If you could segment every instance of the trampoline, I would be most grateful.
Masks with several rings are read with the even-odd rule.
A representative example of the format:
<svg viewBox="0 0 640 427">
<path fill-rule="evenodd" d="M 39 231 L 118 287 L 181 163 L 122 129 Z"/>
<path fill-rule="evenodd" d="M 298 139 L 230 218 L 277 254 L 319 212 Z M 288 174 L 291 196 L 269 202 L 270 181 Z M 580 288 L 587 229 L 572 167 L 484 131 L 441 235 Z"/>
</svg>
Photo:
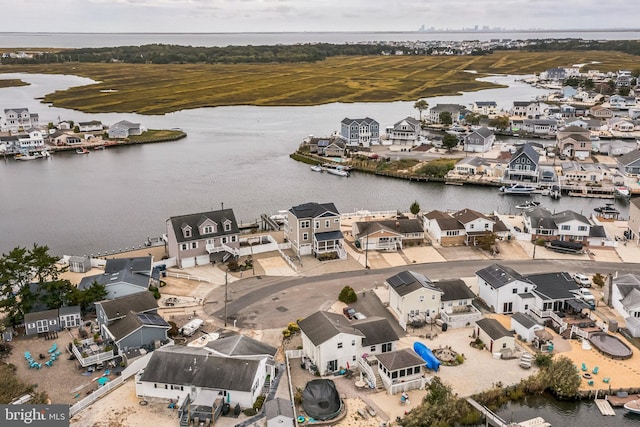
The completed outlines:
<svg viewBox="0 0 640 427">
<path fill-rule="evenodd" d="M 322 421 L 330 420 L 338 416 L 342 410 L 342 402 L 340 398 L 334 382 L 328 379 L 318 379 L 308 382 L 302 394 L 303 400 L 303 407 L 309 418 Z"/>
<path fill-rule="evenodd" d="M 593 347 L 594 347 L 600 352 L 611 358 L 621 360 L 628 359 L 632 356 L 633 352 L 629 347 L 616 337 L 603 332 L 597 332 L 589 335 L 589 341 Z"/>
</svg>

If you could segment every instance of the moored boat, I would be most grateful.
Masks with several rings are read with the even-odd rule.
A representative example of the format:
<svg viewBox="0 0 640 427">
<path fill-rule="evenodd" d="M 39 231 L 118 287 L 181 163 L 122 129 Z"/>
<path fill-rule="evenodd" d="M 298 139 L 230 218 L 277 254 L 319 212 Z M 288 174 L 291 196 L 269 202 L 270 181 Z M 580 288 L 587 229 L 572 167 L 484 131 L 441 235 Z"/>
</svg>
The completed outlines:
<svg viewBox="0 0 640 427">
<path fill-rule="evenodd" d="M 619 198 L 627 198 L 631 196 L 631 193 L 629 188 L 625 186 L 617 186 L 615 187 L 614 188 L 614 195 Z"/>
<path fill-rule="evenodd" d="M 327 169 L 327 172 L 331 174 L 344 177 L 348 177 L 349 176 L 349 172 L 343 169 Z"/>
<path fill-rule="evenodd" d="M 516 195 L 524 195 L 528 196 L 536 190 L 536 187 L 520 183 L 516 183 L 509 186 L 504 186 L 500 187 L 500 192 L 507 194 Z"/>
<path fill-rule="evenodd" d="M 526 201 L 526 202 L 519 204 L 515 206 L 518 209 L 528 209 L 540 206 L 540 202 L 536 201 Z"/>
<path fill-rule="evenodd" d="M 76 154 L 88 154 L 89 152 L 89 150 L 85 148 L 78 148 L 75 150 Z"/>
<path fill-rule="evenodd" d="M 640 414 L 640 399 L 636 399 L 626 403 L 623 406 L 626 410 L 632 413 L 636 414 Z"/>
<path fill-rule="evenodd" d="M 594 208 L 594 212 L 604 215 L 618 215 L 621 213 L 616 209 L 614 208 L 612 203 L 608 203 L 604 206 Z"/>
<path fill-rule="evenodd" d="M 314 165 L 310 167 L 311 170 L 315 172 L 323 172 L 323 170 L 321 166 L 317 165 Z"/>
<path fill-rule="evenodd" d="M 14 157 L 15 160 L 19 160 L 23 161 L 34 160 L 38 158 L 38 156 L 31 154 L 16 154 Z"/>
</svg>

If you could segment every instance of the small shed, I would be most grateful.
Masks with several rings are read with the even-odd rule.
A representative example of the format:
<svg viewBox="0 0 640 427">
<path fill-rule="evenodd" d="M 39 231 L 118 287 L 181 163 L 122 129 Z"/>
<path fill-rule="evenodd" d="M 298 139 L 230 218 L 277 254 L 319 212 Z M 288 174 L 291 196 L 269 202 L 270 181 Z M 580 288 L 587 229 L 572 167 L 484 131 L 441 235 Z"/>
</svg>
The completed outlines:
<svg viewBox="0 0 640 427">
<path fill-rule="evenodd" d="M 513 314 L 511 318 L 511 329 L 515 331 L 525 342 L 532 342 L 536 336 L 535 332 L 539 330 L 544 330 L 544 326 L 537 323 L 532 317 L 524 313 L 518 312 Z"/>
<path fill-rule="evenodd" d="M 295 427 L 294 419 L 294 415 L 292 403 L 291 401 L 279 397 L 265 402 L 265 410 L 267 423 L 267 427 Z"/>
<path fill-rule="evenodd" d="M 495 319 L 489 318 L 484 318 L 476 322 L 476 332 L 477 336 L 486 346 L 491 353 L 499 353 L 507 349 L 515 349 L 515 339 L 512 332 L 509 331 Z"/>
<path fill-rule="evenodd" d="M 629 317 L 625 319 L 626 324 L 626 328 L 629 332 L 632 337 L 636 337 L 636 338 L 640 337 L 640 318 L 630 317 Z"/>
<path fill-rule="evenodd" d="M 72 272 L 81 273 L 85 273 L 91 270 L 91 259 L 87 256 L 71 256 L 69 259 L 69 270 Z"/>
</svg>

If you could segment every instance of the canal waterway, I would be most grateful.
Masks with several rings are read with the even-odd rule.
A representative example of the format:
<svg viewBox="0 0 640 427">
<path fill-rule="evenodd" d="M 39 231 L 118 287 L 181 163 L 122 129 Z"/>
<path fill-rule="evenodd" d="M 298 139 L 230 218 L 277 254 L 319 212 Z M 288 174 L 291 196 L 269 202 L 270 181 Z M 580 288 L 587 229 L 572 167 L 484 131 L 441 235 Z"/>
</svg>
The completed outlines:
<svg viewBox="0 0 640 427">
<path fill-rule="evenodd" d="M 44 94 L 72 86 L 91 83 L 89 79 L 56 75 L 2 74 L 2 78 L 20 78 L 32 85 L 0 89 L 0 108 L 25 107 L 40 114 L 41 123 L 62 120 L 86 121 L 96 119 L 108 125 L 124 119 L 140 123 L 147 128 L 180 128 L 187 132 L 187 138 L 174 142 L 112 148 L 83 155 L 57 153 L 49 160 L 19 162 L 9 159 L 0 163 L 0 251 L 5 252 L 16 246 L 47 244 L 55 254 L 94 254 L 141 245 L 149 236 L 158 236 L 165 232 L 165 220 L 172 216 L 226 207 L 233 208 L 239 221 L 252 222 L 263 213 L 271 214 L 308 201 L 333 202 L 341 212 L 396 209 L 406 211 L 415 199 L 425 211 L 435 209 L 450 210 L 468 207 L 484 212 L 516 213 L 517 198 L 501 195 L 493 187 L 453 186 L 436 183 L 420 183 L 355 173 L 349 178 L 311 172 L 308 165 L 291 160 L 289 156 L 308 134 L 328 135 L 337 130 L 342 119 L 368 116 L 378 120 L 383 128 L 409 115 L 418 116 L 412 102 L 336 104 L 307 107 L 225 107 L 193 109 L 159 116 L 144 116 L 133 114 L 88 114 L 49 106 L 38 101 Z M 545 93 L 510 76 L 494 76 L 489 79 L 511 86 L 455 96 L 428 98 L 429 105 L 453 102 L 467 105 L 475 100 L 495 100 L 501 108 L 509 108 L 513 100 L 528 100 Z M 564 197 L 557 201 L 537 195 L 550 210 L 572 209 L 587 215 L 604 201 Z M 619 206 L 623 216 L 627 216 L 627 207 Z"/>
</svg>

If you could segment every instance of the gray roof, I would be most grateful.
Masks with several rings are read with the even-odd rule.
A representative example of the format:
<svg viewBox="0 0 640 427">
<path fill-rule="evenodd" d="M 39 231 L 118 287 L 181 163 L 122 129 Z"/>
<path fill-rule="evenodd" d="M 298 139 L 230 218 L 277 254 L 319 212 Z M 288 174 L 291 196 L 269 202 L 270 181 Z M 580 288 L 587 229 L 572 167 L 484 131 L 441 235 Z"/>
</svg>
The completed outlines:
<svg viewBox="0 0 640 427">
<path fill-rule="evenodd" d="M 275 356 L 277 350 L 276 348 L 246 336 L 242 335 L 232 335 L 208 342 L 205 346 L 221 354 L 228 356 L 247 356 L 264 355 Z"/>
<path fill-rule="evenodd" d="M 593 237 L 606 238 L 606 231 L 603 225 L 592 225 L 589 230 L 590 232 L 589 237 Z"/>
<path fill-rule="evenodd" d="M 423 233 L 424 231 L 423 227 L 418 219 L 399 218 L 395 220 L 386 220 L 363 222 L 357 222 L 356 224 L 358 232 L 358 237 L 368 235 L 381 230 L 386 230 L 395 233 L 405 234 L 408 233 Z"/>
<path fill-rule="evenodd" d="M 494 288 L 499 288 L 517 280 L 526 282 L 528 280 L 519 273 L 508 267 L 498 264 L 493 264 L 485 268 L 477 271 L 475 274 L 484 280 Z"/>
<path fill-rule="evenodd" d="M 265 402 L 265 409 L 266 419 L 270 420 L 279 416 L 283 416 L 289 418 L 293 421 L 294 416 L 292 401 L 278 397 L 276 398 Z M 294 426 L 292 421 L 291 426 Z"/>
<path fill-rule="evenodd" d="M 579 287 L 569 274 L 564 272 L 558 272 L 554 273 L 548 273 L 532 274 L 527 276 L 527 279 L 536 286 L 532 292 L 540 296 L 544 300 L 562 300 L 573 299 L 576 297 L 575 293 L 571 292 L 579 289 Z"/>
<path fill-rule="evenodd" d="M 449 280 L 441 280 L 433 284 L 444 292 L 441 296 L 441 301 L 452 301 L 470 299 L 474 299 L 476 295 L 469 288 L 463 280 L 459 279 L 453 279 Z"/>
<path fill-rule="evenodd" d="M 640 307 L 640 289 L 636 288 L 630 290 L 630 292 L 621 300 L 621 304 L 628 310 L 632 310 Z"/>
<path fill-rule="evenodd" d="M 410 125 L 415 129 L 413 130 L 419 130 L 421 125 L 419 120 L 416 119 L 412 117 L 409 116 L 399 121 L 394 124 L 394 128 L 398 128 L 401 124 L 405 122 Z"/>
<path fill-rule="evenodd" d="M 234 214 L 233 209 L 225 209 L 221 210 L 213 211 L 171 217 L 168 221 L 173 229 L 178 243 L 233 234 L 238 234 L 239 230 L 237 222 Z M 217 224 L 215 232 L 200 235 L 200 225 L 207 220 L 209 220 Z M 191 237 L 185 237 L 182 229 L 189 226 L 191 230 Z M 223 224 L 229 221 L 232 223 L 229 231 L 225 231 Z"/>
<path fill-rule="evenodd" d="M 117 320 L 112 324 L 107 327 L 114 337 L 115 341 L 119 341 L 142 327 L 162 328 L 167 330 L 172 327 L 159 315 L 154 313 L 135 313 L 131 311 L 124 318 Z"/>
<path fill-rule="evenodd" d="M 363 119 L 354 119 L 344 118 L 341 122 L 341 123 L 349 125 L 352 123 L 365 123 L 367 124 L 378 123 L 377 121 L 371 118 L 367 117 Z"/>
<path fill-rule="evenodd" d="M 442 291 L 433 285 L 430 279 L 419 273 L 407 270 L 405 270 L 385 280 L 393 290 L 400 296 L 404 296 L 422 288 L 425 288 L 442 293 Z"/>
<path fill-rule="evenodd" d="M 314 202 L 309 202 L 293 207 L 289 210 L 296 218 L 301 219 L 308 219 L 320 217 L 328 214 L 332 216 L 336 216 L 340 214 L 333 203 L 325 203 L 321 204 Z"/>
<path fill-rule="evenodd" d="M 458 219 L 449 217 L 450 218 L 436 218 L 435 220 L 439 227 L 441 231 L 450 230 L 462 230 L 466 228 L 464 226 Z"/>
<path fill-rule="evenodd" d="M 425 214 L 424 217 L 428 219 L 447 218 L 451 218 L 451 217 L 448 213 L 437 210 L 433 210 Z"/>
<path fill-rule="evenodd" d="M 529 143 L 525 143 L 514 153 L 509 163 L 511 164 L 512 161 L 524 154 L 536 165 L 539 163 L 539 159 L 540 155 L 535 150 Z"/>
<path fill-rule="evenodd" d="M 63 316 L 76 314 L 81 315 L 81 311 L 80 306 L 76 305 L 74 306 L 65 306 L 61 307 L 58 309 L 59 313 L 59 316 Z"/>
<path fill-rule="evenodd" d="M 380 317 L 372 317 L 364 319 L 353 321 L 352 326 L 364 334 L 363 343 L 362 341 L 363 346 L 368 346 L 392 342 L 400 340 L 398 336 L 388 320 L 388 319 Z"/>
<path fill-rule="evenodd" d="M 516 321 L 527 329 L 530 329 L 538 324 L 532 317 L 527 314 L 519 312 L 517 312 L 512 315 L 512 319 Z"/>
<path fill-rule="evenodd" d="M 322 241 L 337 240 L 344 239 L 344 234 L 340 231 L 328 231 L 330 232 L 325 232 L 315 233 L 314 236 L 316 241 Z"/>
<path fill-rule="evenodd" d="M 623 155 L 618 158 L 618 163 L 624 166 L 629 165 L 635 162 L 640 159 L 640 150 L 636 149 L 636 150 L 631 151 L 628 153 Z"/>
<path fill-rule="evenodd" d="M 499 322 L 495 319 L 489 318 L 484 318 L 477 321 L 476 320 L 476 324 L 484 331 L 494 340 L 504 337 L 511 337 L 514 335 L 509 331 Z"/>
<path fill-rule="evenodd" d="M 322 344 L 331 338 L 342 333 L 360 336 L 365 336 L 359 330 L 355 329 L 343 315 L 323 311 L 319 311 L 298 322 L 299 326 L 302 331 L 311 341 L 316 346 Z"/>
<path fill-rule="evenodd" d="M 141 124 L 137 123 L 133 123 L 125 120 L 123 120 L 116 123 L 111 126 L 113 128 L 117 127 L 118 128 L 132 129 L 139 128 Z"/>
<path fill-rule="evenodd" d="M 486 139 L 494 134 L 494 132 L 488 128 L 484 126 L 483 126 L 471 133 L 476 133 Z"/>
<path fill-rule="evenodd" d="M 107 260 L 103 274 L 88 276 L 84 277 L 78 285 L 78 289 L 85 289 L 91 286 L 95 281 L 106 286 L 113 283 L 128 283 L 148 290 L 151 273 L 152 256 L 146 257 L 124 258 L 116 258 Z"/>
<path fill-rule="evenodd" d="M 212 355 L 206 349 L 183 346 L 165 346 L 154 351 L 141 377 L 142 381 L 148 382 L 201 387 L 207 389 L 245 391 L 251 391 L 260 363 L 256 360 L 221 357 Z"/>
<path fill-rule="evenodd" d="M 408 348 L 376 355 L 377 361 L 389 371 L 394 371 L 409 367 L 413 367 L 425 364 L 425 361 L 413 350 Z"/>
<path fill-rule="evenodd" d="M 141 292 L 121 297 L 110 300 L 106 300 L 97 302 L 103 309 L 109 320 L 125 317 L 129 312 L 140 313 L 155 310 L 159 307 L 157 301 L 151 292 Z"/>
<path fill-rule="evenodd" d="M 564 222 L 576 220 L 586 224 L 590 224 L 587 218 L 583 215 L 570 210 L 566 210 L 553 215 L 553 218 L 556 224 L 560 224 Z"/>
<path fill-rule="evenodd" d="M 29 323 L 34 322 L 39 320 L 54 319 L 58 319 L 58 309 L 49 309 L 51 310 L 46 310 L 34 312 L 29 313 L 25 314 L 24 319 L 25 323 Z"/>
<path fill-rule="evenodd" d="M 476 106 L 497 106 L 497 103 L 494 101 L 475 101 Z"/>
</svg>

